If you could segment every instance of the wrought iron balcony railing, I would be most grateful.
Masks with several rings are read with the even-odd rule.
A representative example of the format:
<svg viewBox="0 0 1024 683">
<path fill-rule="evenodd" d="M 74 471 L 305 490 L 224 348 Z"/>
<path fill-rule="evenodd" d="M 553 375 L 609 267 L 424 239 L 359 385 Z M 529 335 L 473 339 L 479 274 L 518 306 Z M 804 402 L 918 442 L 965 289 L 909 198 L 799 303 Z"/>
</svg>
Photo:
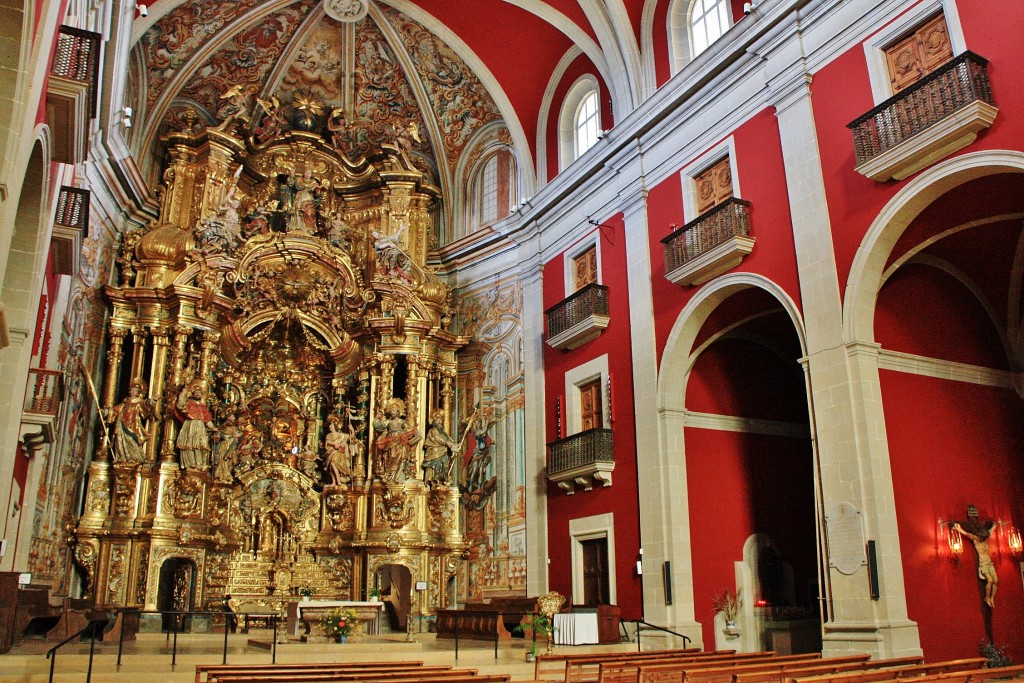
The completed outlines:
<svg viewBox="0 0 1024 683">
<path fill-rule="evenodd" d="M 665 260 L 665 277 L 678 284 L 699 284 L 737 265 L 753 248 L 753 238 L 749 238 L 751 202 L 733 197 L 719 204 L 663 239 Z"/>
<path fill-rule="evenodd" d="M 990 125 L 996 114 L 987 69 L 987 60 L 971 52 L 965 52 L 847 125 L 852 130 L 858 172 L 878 180 L 901 179 L 968 144 L 976 137 L 978 131 Z M 871 168 L 872 162 L 901 147 L 919 135 L 925 138 L 905 151 L 910 160 L 894 159 L 895 170 Z"/>
<path fill-rule="evenodd" d="M 563 438 L 548 444 L 549 454 L 547 475 L 549 480 L 555 482 L 569 494 L 573 493 L 575 485 L 580 485 L 586 490 L 591 490 L 594 480 L 601 481 L 605 487 L 611 486 L 611 472 L 614 468 L 613 433 L 611 429 L 598 428 L 589 430 Z"/>
<path fill-rule="evenodd" d="M 545 312 L 548 325 L 548 344 L 554 348 L 567 349 L 575 348 L 598 336 L 609 324 L 608 287 L 594 283 L 590 283 Z"/>
<path fill-rule="evenodd" d="M 30 369 L 25 408 L 26 412 L 30 412 L 45 415 L 56 415 L 58 409 L 63 396 L 63 375 L 62 371 L 37 368 Z"/>
</svg>

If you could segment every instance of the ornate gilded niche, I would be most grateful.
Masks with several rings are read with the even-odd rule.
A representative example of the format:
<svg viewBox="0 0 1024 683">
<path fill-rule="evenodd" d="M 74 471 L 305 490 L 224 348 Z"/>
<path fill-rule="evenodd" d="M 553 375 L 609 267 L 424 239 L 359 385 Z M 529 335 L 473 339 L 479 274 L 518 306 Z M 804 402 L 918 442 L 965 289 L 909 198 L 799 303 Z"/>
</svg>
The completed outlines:
<svg viewBox="0 0 1024 683">
<path fill-rule="evenodd" d="M 412 611 L 426 614 L 450 601 L 447 587 L 467 549 L 460 530 L 459 491 L 453 485 L 453 406 L 456 353 L 468 340 L 450 332 L 451 290 L 424 266 L 438 192 L 410 162 L 402 136 L 370 158 L 349 159 L 309 125 L 258 140 L 237 134 L 239 117 L 232 113 L 219 128 L 199 131 L 190 124 L 163 137 L 168 160 L 160 193 L 160 219 L 148 230 L 124 236 L 120 285 L 105 288 L 111 306 L 106 377 L 100 401 L 107 426 L 91 467 L 85 510 L 76 532 L 76 557 L 99 604 L 166 609 L 219 605 L 223 595 L 278 605 L 307 586 L 326 598 L 360 599 L 377 580 L 376 569 L 399 565 L 430 588 L 418 594 Z"/>
</svg>

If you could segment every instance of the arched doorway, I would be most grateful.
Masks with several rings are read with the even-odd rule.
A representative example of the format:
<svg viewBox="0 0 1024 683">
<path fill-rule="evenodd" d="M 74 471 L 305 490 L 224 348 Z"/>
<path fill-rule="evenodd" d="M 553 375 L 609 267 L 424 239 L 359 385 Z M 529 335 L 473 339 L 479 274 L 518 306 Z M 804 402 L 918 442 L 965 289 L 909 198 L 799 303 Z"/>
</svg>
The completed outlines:
<svg viewBox="0 0 1024 683">
<path fill-rule="evenodd" d="M 407 631 L 409 615 L 412 607 L 412 577 L 409 568 L 399 564 L 387 564 L 380 567 L 376 573 L 376 585 L 385 604 L 385 610 L 391 630 L 401 632 Z"/>
<path fill-rule="evenodd" d="M 660 380 L 661 426 L 665 431 L 666 461 L 684 465 L 685 483 L 672 502 L 688 525 L 691 566 L 673 560 L 676 585 L 688 568 L 692 572 L 693 612 L 702 623 L 703 646 L 753 651 L 763 649 L 820 650 L 819 581 L 821 562 L 815 455 L 809 419 L 806 376 L 801 361 L 805 354 L 802 331 L 794 304 L 780 288 L 756 276 L 739 274 L 718 279 L 695 297 L 679 317 L 666 349 Z M 739 596 L 738 638 L 723 635 L 724 619 L 708 617 L 716 598 L 726 592 Z M 793 621 L 816 637 L 784 643 Z"/>
<path fill-rule="evenodd" d="M 1018 563 L 1006 550 L 1004 537 L 996 530 L 988 544 L 1000 587 L 995 610 L 983 601 L 985 584 L 978 580 L 977 559 L 970 542 L 957 562 L 950 554 L 945 536 L 950 520 L 965 521 L 967 505 L 976 504 L 982 521 L 1006 525 L 1024 519 L 1019 484 L 1024 474 L 1018 447 L 1024 440 L 1024 409 L 1019 382 L 1022 365 L 1021 294 L 1024 260 L 1024 155 L 995 151 L 969 154 L 936 165 L 907 184 L 880 213 L 867 236 L 850 273 L 847 327 L 850 339 L 877 345 L 876 374 L 881 401 L 874 419 L 883 421 L 890 463 L 908 617 L 918 624 L 922 648 L 928 658 L 952 658 L 973 655 L 979 642 L 994 641 L 1016 658 L 1024 649 L 1019 630 L 1022 590 Z"/>
<path fill-rule="evenodd" d="M 162 629 L 167 630 L 189 631 L 190 619 L 166 612 L 183 612 L 193 610 L 195 605 L 196 565 L 191 559 L 176 557 L 167 560 L 161 565 L 157 598 L 157 609 L 164 613 L 162 617 Z"/>
</svg>

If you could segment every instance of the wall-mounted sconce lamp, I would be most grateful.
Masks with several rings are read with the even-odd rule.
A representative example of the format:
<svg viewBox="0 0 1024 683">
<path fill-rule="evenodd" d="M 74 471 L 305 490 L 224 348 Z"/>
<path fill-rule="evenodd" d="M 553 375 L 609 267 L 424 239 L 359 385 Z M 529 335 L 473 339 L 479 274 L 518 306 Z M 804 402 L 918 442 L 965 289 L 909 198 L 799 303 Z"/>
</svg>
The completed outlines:
<svg viewBox="0 0 1024 683">
<path fill-rule="evenodd" d="M 136 8 L 138 12 L 140 17 L 148 17 L 148 5 L 136 3 Z"/>
<path fill-rule="evenodd" d="M 940 532 L 940 536 L 945 538 L 950 558 L 954 563 L 958 563 L 964 549 L 963 539 L 960 533 L 954 526 L 955 522 L 951 520 L 946 521 L 939 517 L 938 522 Z"/>
<path fill-rule="evenodd" d="M 134 111 L 132 107 L 127 107 L 127 106 L 118 112 L 121 116 L 121 123 L 123 127 L 127 129 L 132 127 L 132 118 Z"/>
<path fill-rule="evenodd" d="M 998 520 L 998 524 L 1002 532 L 1004 538 L 1007 551 L 1015 558 L 1019 558 L 1024 550 L 1024 540 L 1019 529 L 1015 528 L 1011 521 Z"/>
</svg>

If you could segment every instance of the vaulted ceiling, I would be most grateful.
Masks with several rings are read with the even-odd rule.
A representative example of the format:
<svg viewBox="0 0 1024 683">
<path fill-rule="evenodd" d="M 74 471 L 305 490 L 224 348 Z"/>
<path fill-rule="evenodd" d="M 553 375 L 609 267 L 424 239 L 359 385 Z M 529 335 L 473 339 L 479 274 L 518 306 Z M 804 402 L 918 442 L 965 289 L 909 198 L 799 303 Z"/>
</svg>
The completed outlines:
<svg viewBox="0 0 1024 683">
<path fill-rule="evenodd" d="M 276 97 L 285 120 L 300 113 L 294 106 L 300 99 L 320 105 L 322 127 L 332 112 L 344 113 L 346 125 L 339 138 L 350 154 L 358 154 L 393 138 L 415 122 L 421 141 L 414 144 L 417 161 L 444 188 L 453 186 L 471 156 L 489 140 L 514 146 L 525 190 L 534 189 L 539 127 L 546 125 L 552 92 L 570 63 L 581 58 L 605 85 L 616 113 L 636 108 L 642 88 L 639 29 L 644 15 L 652 13 L 657 0 L 218 0 L 158 0 L 134 24 L 125 102 L 136 111 L 130 144 L 152 178 L 159 155 L 159 137 L 170 127 L 180 127 L 185 110 L 196 111 L 201 125 L 214 125 L 226 116 L 232 100 L 223 96 L 235 86 L 272 107 Z M 267 109 L 255 104 L 249 132 L 257 135 Z"/>
</svg>

